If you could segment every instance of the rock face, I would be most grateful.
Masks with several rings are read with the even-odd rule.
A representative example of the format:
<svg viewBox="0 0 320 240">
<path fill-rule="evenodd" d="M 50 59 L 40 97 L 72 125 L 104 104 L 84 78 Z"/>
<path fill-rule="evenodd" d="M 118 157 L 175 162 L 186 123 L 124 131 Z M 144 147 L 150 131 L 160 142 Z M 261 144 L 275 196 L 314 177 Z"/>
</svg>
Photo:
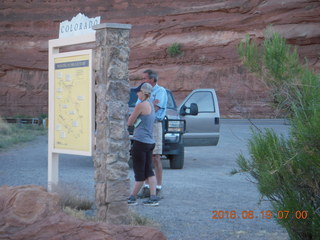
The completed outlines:
<svg viewBox="0 0 320 240">
<path fill-rule="evenodd" d="M 147 239 L 157 239 L 162 240 L 166 239 L 162 233 L 150 227 L 137 227 L 121 225 L 108 225 L 103 223 L 93 222 L 87 222 L 65 214 L 61 210 L 59 204 L 59 199 L 57 195 L 46 192 L 42 187 L 29 185 L 29 186 L 10 187 L 6 186 L 0 187 L 0 239 L 21 240 L 25 239 L 42 240 L 64 240 L 87 239 L 106 240 Z"/>
<path fill-rule="evenodd" d="M 141 81 L 141 72 L 148 67 L 157 70 L 160 77 L 159 84 L 171 89 L 178 99 L 183 99 L 193 88 L 215 88 L 219 97 L 222 116 L 227 117 L 272 117 L 276 114 L 271 108 L 268 90 L 260 80 L 247 73 L 241 63 L 235 47 L 248 33 L 252 39 L 262 41 L 266 28 L 270 26 L 284 36 L 290 44 L 298 45 L 300 55 L 309 59 L 310 66 L 316 69 L 320 68 L 319 58 L 320 46 L 320 2 L 315 0 L 230 0 L 168 1 L 132 1 L 115 0 L 107 1 L 98 0 L 84 1 L 52 1 L 28 0 L 24 1 L 3 1 L 0 8 L 0 115 L 11 115 L 24 114 L 33 116 L 47 112 L 48 79 L 47 75 L 48 57 L 48 40 L 58 38 L 59 22 L 69 20 L 80 12 L 90 17 L 101 16 L 101 22 L 131 23 L 133 27 L 130 33 L 130 52 L 129 73 L 132 86 Z M 176 42 L 182 44 L 183 55 L 172 57 L 167 53 L 167 48 Z"/>
</svg>

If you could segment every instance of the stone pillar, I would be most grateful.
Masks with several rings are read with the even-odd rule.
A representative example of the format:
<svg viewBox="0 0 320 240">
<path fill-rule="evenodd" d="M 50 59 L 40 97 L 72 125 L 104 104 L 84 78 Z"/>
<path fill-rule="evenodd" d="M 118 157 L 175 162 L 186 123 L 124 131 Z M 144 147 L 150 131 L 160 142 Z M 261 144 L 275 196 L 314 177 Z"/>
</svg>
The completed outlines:
<svg viewBox="0 0 320 240">
<path fill-rule="evenodd" d="M 132 25 L 124 24 L 107 23 L 94 26 L 96 33 L 96 44 L 93 56 L 94 60 L 94 71 L 96 102 L 96 147 L 94 155 L 96 203 L 97 207 L 97 216 L 99 220 L 109 223 L 116 224 L 125 224 L 128 220 L 128 214 L 127 197 L 129 196 L 130 184 L 128 176 L 128 169 L 129 151 L 130 143 L 127 125 L 129 90 L 128 64 L 129 56 L 129 31 Z"/>
</svg>

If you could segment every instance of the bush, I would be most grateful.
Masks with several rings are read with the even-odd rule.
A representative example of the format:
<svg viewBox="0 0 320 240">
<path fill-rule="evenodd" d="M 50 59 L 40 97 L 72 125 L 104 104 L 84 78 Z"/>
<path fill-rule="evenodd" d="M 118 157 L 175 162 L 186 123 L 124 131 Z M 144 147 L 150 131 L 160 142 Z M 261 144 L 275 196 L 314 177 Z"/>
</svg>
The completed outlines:
<svg viewBox="0 0 320 240">
<path fill-rule="evenodd" d="M 266 39 L 260 48 L 248 38 L 238 46 L 239 53 L 248 69 L 257 74 L 269 87 L 274 99 L 275 106 L 287 113 L 291 123 L 290 136 L 286 138 L 279 136 L 272 130 L 261 132 L 254 131 L 249 144 L 250 159 L 240 155 L 237 160 L 239 169 L 235 170 L 234 173 L 244 172 L 250 175 L 256 182 L 261 195 L 270 200 L 276 217 L 279 211 L 291 211 L 287 218 L 276 218 L 279 224 L 285 227 L 291 239 L 320 239 L 320 231 L 320 152 L 320 78 L 317 74 L 299 62 L 299 57 L 296 50 L 286 44 L 284 39 L 278 33 L 273 33 L 270 38 Z M 299 219 L 294 213 L 308 211 L 306 219 Z"/>
<path fill-rule="evenodd" d="M 170 56 L 173 57 L 177 56 L 182 54 L 182 50 L 181 49 L 182 45 L 178 43 L 173 43 L 172 45 L 167 48 L 167 51 Z"/>
</svg>

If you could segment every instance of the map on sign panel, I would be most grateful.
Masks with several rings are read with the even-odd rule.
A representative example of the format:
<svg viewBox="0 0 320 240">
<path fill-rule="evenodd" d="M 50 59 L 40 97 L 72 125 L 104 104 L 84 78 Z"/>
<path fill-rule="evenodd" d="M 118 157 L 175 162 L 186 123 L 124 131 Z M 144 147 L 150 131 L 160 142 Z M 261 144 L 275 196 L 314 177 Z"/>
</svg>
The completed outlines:
<svg viewBox="0 0 320 240">
<path fill-rule="evenodd" d="M 64 149 L 82 151 L 89 151 L 90 145 L 90 116 L 91 118 L 90 109 L 90 96 L 90 75 L 89 54 L 75 56 L 55 58 L 54 95 L 54 147 L 60 149 Z"/>
</svg>

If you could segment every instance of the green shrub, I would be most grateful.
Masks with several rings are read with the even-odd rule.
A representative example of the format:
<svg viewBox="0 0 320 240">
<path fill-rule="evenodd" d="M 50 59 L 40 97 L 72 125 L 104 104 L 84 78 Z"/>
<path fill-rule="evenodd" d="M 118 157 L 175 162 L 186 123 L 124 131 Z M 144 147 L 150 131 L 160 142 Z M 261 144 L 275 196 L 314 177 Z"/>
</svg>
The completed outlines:
<svg viewBox="0 0 320 240">
<path fill-rule="evenodd" d="M 173 43 L 172 45 L 167 48 L 167 53 L 172 57 L 174 57 L 182 54 L 182 50 L 181 49 L 182 45 L 179 43 Z"/>
<path fill-rule="evenodd" d="M 254 131 L 249 146 L 250 157 L 248 158 L 241 154 L 237 159 L 238 167 L 233 173 L 245 172 L 254 179 L 262 196 L 270 200 L 278 223 L 285 227 L 291 239 L 320 239 L 320 134 L 320 78 L 317 74 L 299 62 L 299 57 L 296 50 L 286 44 L 284 40 L 279 34 L 275 33 L 266 39 L 261 47 L 250 41 L 248 37 L 239 46 L 238 51 L 248 69 L 257 74 L 269 87 L 274 98 L 275 106 L 287 112 L 291 123 L 290 136 L 286 138 L 278 135 L 273 130 L 266 130 L 262 132 Z M 276 214 L 280 211 L 291 211 L 288 217 L 278 218 Z M 295 216 L 296 212 L 300 213 L 304 211 L 308 213 L 306 219 L 302 219 Z"/>
</svg>

